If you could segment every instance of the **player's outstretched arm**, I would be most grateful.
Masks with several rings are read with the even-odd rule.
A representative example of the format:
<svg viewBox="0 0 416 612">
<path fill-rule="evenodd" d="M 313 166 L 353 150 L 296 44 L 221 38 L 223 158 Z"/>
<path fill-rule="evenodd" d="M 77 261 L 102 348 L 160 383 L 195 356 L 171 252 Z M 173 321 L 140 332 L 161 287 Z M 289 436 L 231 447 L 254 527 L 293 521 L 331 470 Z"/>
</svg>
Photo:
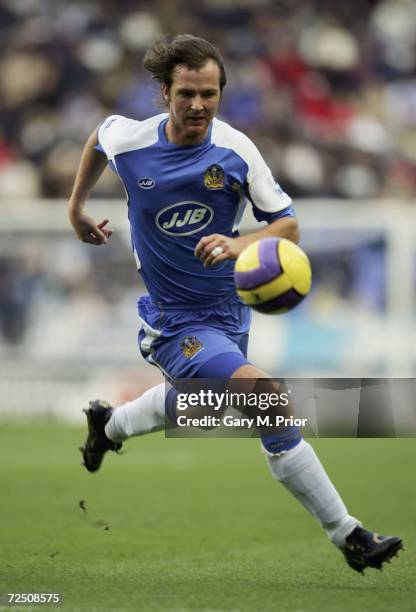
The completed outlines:
<svg viewBox="0 0 416 612">
<path fill-rule="evenodd" d="M 106 244 L 113 231 L 105 227 L 109 220 L 105 219 L 97 223 L 85 212 L 85 204 L 93 188 L 107 165 L 107 160 L 105 155 L 95 149 L 97 142 L 97 131 L 95 130 L 88 139 L 83 151 L 69 202 L 69 219 L 78 237 L 81 241 L 96 245 Z"/>
<path fill-rule="evenodd" d="M 295 217 L 286 216 L 280 218 L 264 227 L 254 232 L 238 237 L 235 239 L 237 243 L 239 251 L 237 257 L 243 249 L 253 242 L 263 238 L 274 237 L 285 238 L 295 243 L 299 242 L 300 235 L 297 221 Z"/>
<path fill-rule="evenodd" d="M 287 216 L 276 220 L 265 227 L 251 233 L 236 238 L 232 238 L 219 234 L 212 234 L 201 238 L 195 249 L 195 255 L 200 258 L 204 266 L 213 266 L 218 264 L 227 259 L 236 259 L 243 250 L 250 244 L 255 241 L 268 237 L 276 237 L 285 238 L 296 243 L 299 241 L 299 231 L 296 218 Z"/>
</svg>

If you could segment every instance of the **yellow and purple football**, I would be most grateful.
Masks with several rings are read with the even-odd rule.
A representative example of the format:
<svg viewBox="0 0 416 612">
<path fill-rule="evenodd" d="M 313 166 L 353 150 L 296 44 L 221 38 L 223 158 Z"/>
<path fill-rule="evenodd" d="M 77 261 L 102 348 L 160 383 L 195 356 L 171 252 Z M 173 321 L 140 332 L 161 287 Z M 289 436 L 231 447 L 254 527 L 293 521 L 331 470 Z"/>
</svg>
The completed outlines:
<svg viewBox="0 0 416 612">
<path fill-rule="evenodd" d="M 237 292 L 241 299 L 257 311 L 269 314 L 279 314 L 287 312 L 295 307 L 306 297 L 310 290 L 312 277 L 310 261 L 307 256 L 300 247 L 287 239 L 271 237 L 259 240 L 251 244 L 242 251 L 235 264 L 235 281 Z"/>
</svg>

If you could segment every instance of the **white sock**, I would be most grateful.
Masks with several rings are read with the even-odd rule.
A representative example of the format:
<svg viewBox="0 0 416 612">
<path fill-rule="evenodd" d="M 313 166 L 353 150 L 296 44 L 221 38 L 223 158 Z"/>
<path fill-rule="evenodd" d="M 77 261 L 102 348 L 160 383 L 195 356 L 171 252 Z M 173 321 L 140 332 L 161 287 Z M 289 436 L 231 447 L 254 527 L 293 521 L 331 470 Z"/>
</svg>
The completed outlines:
<svg viewBox="0 0 416 612">
<path fill-rule="evenodd" d="M 281 482 L 320 523 L 335 546 L 342 548 L 345 544 L 345 539 L 360 522 L 348 514 L 346 507 L 330 480 L 312 447 L 303 439 L 296 447 L 281 455 L 267 455 L 267 460 L 273 477 Z"/>
<path fill-rule="evenodd" d="M 125 404 L 115 409 L 110 419 L 105 426 L 105 432 L 108 438 L 115 442 L 119 442 L 123 441 L 129 437 L 157 431 L 165 428 L 165 384 L 162 383 L 157 386 L 150 389 L 143 393 L 140 397 Z"/>
</svg>

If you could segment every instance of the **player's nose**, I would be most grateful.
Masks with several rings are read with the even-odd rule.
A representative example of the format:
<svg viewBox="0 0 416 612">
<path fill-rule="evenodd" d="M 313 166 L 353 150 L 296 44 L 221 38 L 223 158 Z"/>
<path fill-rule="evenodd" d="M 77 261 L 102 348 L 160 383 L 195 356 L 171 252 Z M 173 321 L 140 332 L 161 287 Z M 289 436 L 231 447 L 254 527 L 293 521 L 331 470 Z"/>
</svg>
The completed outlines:
<svg viewBox="0 0 416 612">
<path fill-rule="evenodd" d="M 195 111 L 199 111 L 204 109 L 204 106 L 202 98 L 199 96 L 197 96 L 193 98 L 191 104 L 191 110 L 195 112 Z"/>
</svg>

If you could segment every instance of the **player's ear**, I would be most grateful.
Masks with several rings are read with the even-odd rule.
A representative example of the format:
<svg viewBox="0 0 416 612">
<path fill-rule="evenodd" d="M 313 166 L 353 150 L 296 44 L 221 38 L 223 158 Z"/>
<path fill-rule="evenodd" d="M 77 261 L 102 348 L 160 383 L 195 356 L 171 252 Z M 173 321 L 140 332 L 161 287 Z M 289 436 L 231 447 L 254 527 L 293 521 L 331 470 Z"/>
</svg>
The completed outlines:
<svg viewBox="0 0 416 612">
<path fill-rule="evenodd" d="M 165 102 L 168 103 L 170 102 L 170 90 L 167 84 L 162 84 L 162 94 Z"/>
</svg>

